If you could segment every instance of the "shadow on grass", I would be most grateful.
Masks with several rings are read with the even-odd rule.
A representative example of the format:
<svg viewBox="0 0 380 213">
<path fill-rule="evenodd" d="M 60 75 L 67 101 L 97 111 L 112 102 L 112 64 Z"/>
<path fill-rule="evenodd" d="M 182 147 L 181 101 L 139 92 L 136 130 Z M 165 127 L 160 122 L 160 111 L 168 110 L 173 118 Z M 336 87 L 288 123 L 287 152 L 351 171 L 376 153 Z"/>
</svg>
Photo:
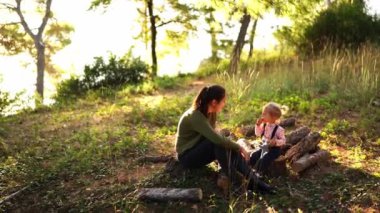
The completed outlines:
<svg viewBox="0 0 380 213">
<path fill-rule="evenodd" d="M 234 211 L 241 212 L 245 211 L 252 212 L 257 212 L 268 211 L 268 208 L 278 211 L 297 211 L 297 209 L 304 211 L 319 211 L 326 212 L 330 211 L 337 212 L 360 211 L 374 212 L 379 210 L 380 196 L 378 192 L 380 191 L 380 178 L 369 174 L 359 169 L 348 168 L 334 162 L 330 162 L 323 165 L 315 166 L 307 170 L 298 176 L 271 178 L 265 179 L 278 189 L 277 195 L 264 195 L 256 194 L 252 197 L 248 196 L 244 193 L 239 195 L 234 195 L 227 198 L 223 196 L 222 191 L 216 186 L 217 172 L 209 167 L 189 171 L 182 175 L 175 177 L 161 171 L 145 179 L 139 187 L 178 187 L 189 188 L 198 187 L 203 190 L 203 200 L 199 203 L 169 202 L 146 202 L 134 200 L 127 205 L 121 205 L 126 209 L 153 210 L 159 212 L 163 211 L 170 212 L 176 212 L 179 208 L 183 211 L 193 212 L 197 210 L 202 211 L 221 212 Z"/>
</svg>

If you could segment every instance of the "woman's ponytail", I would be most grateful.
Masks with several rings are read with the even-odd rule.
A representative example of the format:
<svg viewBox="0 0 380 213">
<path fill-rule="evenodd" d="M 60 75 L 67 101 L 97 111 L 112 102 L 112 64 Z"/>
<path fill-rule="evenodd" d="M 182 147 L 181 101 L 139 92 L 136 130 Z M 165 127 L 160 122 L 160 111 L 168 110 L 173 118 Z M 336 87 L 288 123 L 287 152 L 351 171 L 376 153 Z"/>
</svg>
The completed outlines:
<svg viewBox="0 0 380 213">
<path fill-rule="evenodd" d="M 215 100 L 219 102 L 225 97 L 225 89 L 221 86 L 217 85 L 213 85 L 211 86 L 206 86 L 202 88 L 196 97 L 193 102 L 193 108 L 194 110 L 198 110 L 204 114 L 207 118 L 208 110 L 208 106 L 211 101 Z"/>
</svg>

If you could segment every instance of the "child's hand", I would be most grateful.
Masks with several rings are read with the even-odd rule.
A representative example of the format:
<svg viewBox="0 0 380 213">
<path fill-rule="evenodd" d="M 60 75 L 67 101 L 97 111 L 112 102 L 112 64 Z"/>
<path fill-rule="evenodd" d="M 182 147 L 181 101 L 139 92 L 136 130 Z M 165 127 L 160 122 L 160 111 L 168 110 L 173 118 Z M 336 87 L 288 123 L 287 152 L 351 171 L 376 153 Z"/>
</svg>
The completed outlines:
<svg viewBox="0 0 380 213">
<path fill-rule="evenodd" d="M 271 139 L 268 141 L 268 145 L 271 147 L 277 146 L 276 145 L 276 141 L 277 143 L 276 139 Z"/>
<path fill-rule="evenodd" d="M 256 121 L 256 125 L 258 125 L 258 126 L 262 124 L 264 121 L 264 119 L 262 117 L 260 118 Z"/>
</svg>

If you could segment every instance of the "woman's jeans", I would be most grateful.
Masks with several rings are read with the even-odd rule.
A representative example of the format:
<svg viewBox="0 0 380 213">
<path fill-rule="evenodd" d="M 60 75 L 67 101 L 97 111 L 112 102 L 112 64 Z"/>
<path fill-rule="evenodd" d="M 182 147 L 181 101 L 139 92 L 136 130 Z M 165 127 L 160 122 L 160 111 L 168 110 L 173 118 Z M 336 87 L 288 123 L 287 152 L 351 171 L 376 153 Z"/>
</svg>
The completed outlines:
<svg viewBox="0 0 380 213">
<path fill-rule="evenodd" d="M 230 177 L 232 181 L 237 181 L 237 172 L 241 173 L 248 181 L 248 189 L 252 190 L 257 187 L 260 189 L 261 182 L 256 175 L 252 170 L 248 163 L 243 158 L 240 153 L 231 150 L 215 144 L 204 138 L 200 142 L 193 147 L 187 150 L 183 153 L 178 156 L 179 162 L 186 168 L 198 168 L 206 165 L 216 160 L 218 161 L 221 167 L 222 172 Z"/>
<path fill-rule="evenodd" d="M 250 161 L 249 160 L 250 165 L 256 169 L 256 171 L 257 171 L 261 173 L 266 173 L 271 163 L 281 155 L 281 149 L 278 147 L 270 147 L 268 152 L 263 156 L 261 158 L 262 150 L 260 149 L 255 152 L 251 154 Z"/>
</svg>

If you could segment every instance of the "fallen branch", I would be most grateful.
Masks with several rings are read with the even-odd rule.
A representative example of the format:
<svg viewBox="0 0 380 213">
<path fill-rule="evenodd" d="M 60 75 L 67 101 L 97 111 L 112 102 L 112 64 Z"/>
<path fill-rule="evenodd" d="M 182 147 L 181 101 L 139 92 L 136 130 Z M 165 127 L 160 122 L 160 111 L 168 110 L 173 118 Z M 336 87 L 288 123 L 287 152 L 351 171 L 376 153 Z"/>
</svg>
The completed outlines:
<svg viewBox="0 0 380 213">
<path fill-rule="evenodd" d="M 2 205 L 13 198 L 14 198 L 23 192 L 30 188 L 31 185 L 28 185 L 15 192 L 7 196 L 3 199 L 0 202 L 0 206 Z"/>
<path fill-rule="evenodd" d="M 312 154 L 306 154 L 296 161 L 291 165 L 292 170 L 296 172 L 300 172 L 317 163 L 320 162 L 327 160 L 329 157 L 329 152 L 325 150 L 318 150 L 318 151 Z"/>
<path fill-rule="evenodd" d="M 159 201 L 183 201 L 198 202 L 202 200 L 202 195 L 203 197 L 202 190 L 199 188 L 191 188 L 187 189 L 177 188 L 144 188 L 140 189 L 137 195 L 138 199 L 144 200 Z"/>
</svg>

